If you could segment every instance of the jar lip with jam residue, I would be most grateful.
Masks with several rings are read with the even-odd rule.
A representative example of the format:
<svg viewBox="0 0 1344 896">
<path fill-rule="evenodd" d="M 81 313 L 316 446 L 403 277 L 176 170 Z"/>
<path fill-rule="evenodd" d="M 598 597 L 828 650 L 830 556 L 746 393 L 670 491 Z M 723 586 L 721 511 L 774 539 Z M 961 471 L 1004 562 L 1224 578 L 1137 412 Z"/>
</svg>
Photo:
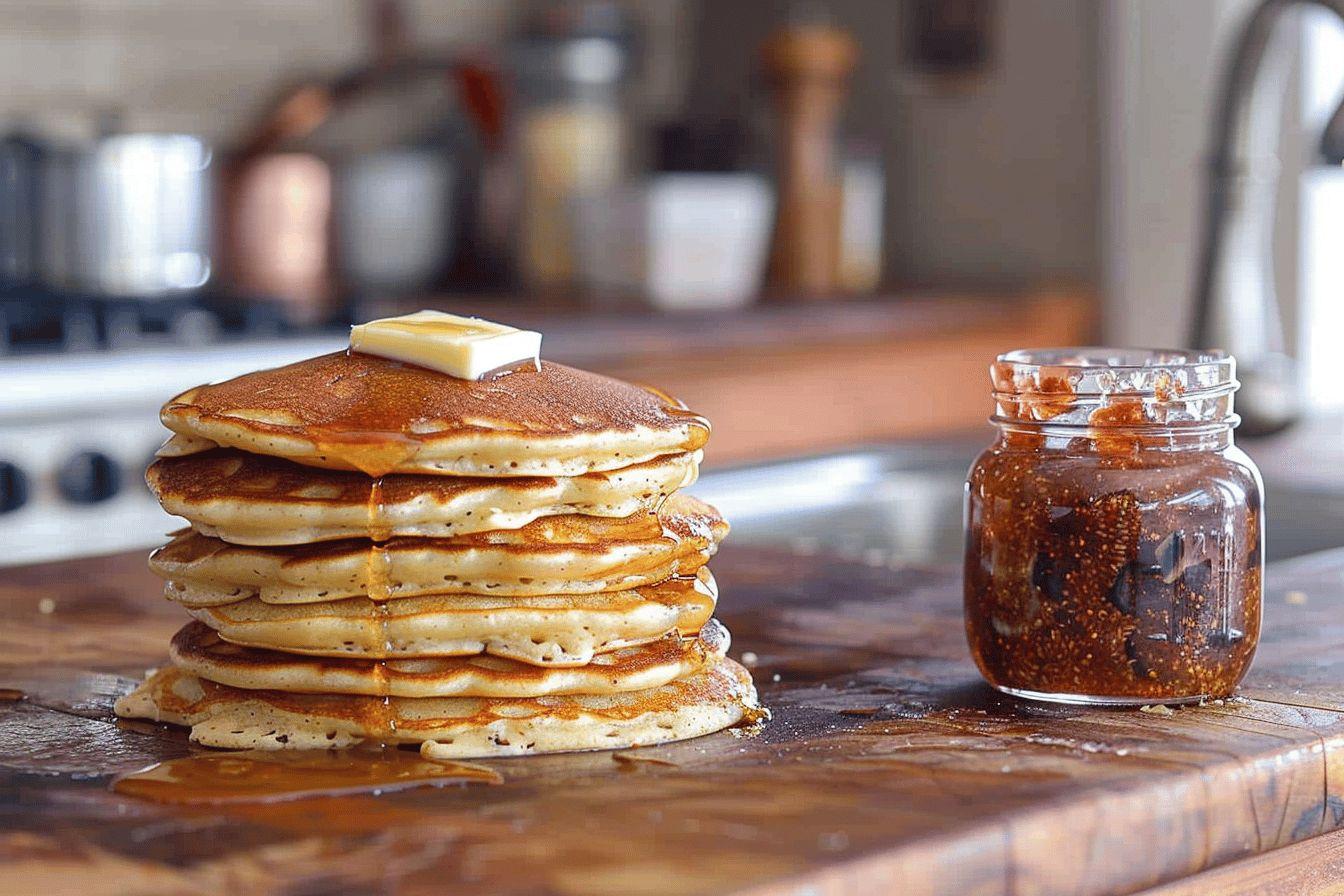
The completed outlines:
<svg viewBox="0 0 1344 896">
<path fill-rule="evenodd" d="M 1013 351 L 1000 356 L 990 368 L 998 440 L 975 462 L 968 477 L 965 580 L 966 628 L 972 653 L 985 679 L 1001 690 L 1022 696 L 1072 703 L 1134 704 L 1180 702 L 1228 695 L 1244 675 L 1255 649 L 1260 627 L 1262 544 L 1260 478 L 1252 462 L 1233 444 L 1235 361 L 1224 352 L 1085 347 Z"/>
<path fill-rule="evenodd" d="M 1234 358 L 1221 351 L 1196 352 L 1168 349 L 1112 349 L 1091 347 L 1087 348 L 1017 350 L 1000 355 L 990 369 L 996 410 L 992 421 L 1001 425 L 1045 423 L 1060 427 L 1171 427 L 1177 435 L 1220 434 L 1240 423 L 1232 409 L 1233 394 L 1238 387 Z"/>
</svg>

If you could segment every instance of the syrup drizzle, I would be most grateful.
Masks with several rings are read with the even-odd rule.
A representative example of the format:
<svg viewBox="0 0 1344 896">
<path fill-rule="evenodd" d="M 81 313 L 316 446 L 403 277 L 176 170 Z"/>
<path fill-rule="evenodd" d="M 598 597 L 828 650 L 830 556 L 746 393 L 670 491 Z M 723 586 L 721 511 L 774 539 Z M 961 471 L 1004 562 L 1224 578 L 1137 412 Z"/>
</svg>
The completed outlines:
<svg viewBox="0 0 1344 896">
<path fill-rule="evenodd" d="M 392 538 L 392 528 L 387 519 L 386 506 L 384 494 L 384 476 L 378 476 L 372 479 L 367 504 L 367 527 L 368 537 L 375 542 L 384 542 Z"/>
<path fill-rule="evenodd" d="M 365 793 L 377 794 L 412 788 L 474 782 L 499 785 L 504 779 L 492 769 L 475 764 L 437 761 L 395 749 L 330 751 L 249 751 L 200 753 L 167 761 L 114 779 L 110 788 L 115 793 L 162 803 L 195 805 L 283 801 Z"/>
<path fill-rule="evenodd" d="M 380 478 L 415 456 L 421 448 L 420 442 L 400 432 L 390 431 L 366 431 L 353 434 L 329 427 L 314 427 L 318 432 L 313 441 L 314 449 L 319 455 L 339 460 L 371 477 Z"/>
<path fill-rule="evenodd" d="M 391 582 L 390 578 L 391 556 L 384 544 L 371 543 L 368 548 L 366 559 L 366 594 L 372 600 L 379 602 L 385 601 L 391 598 Z"/>
<path fill-rule="evenodd" d="M 391 598 L 390 570 L 391 558 L 384 545 L 374 542 L 368 548 L 366 571 L 366 593 L 374 603 L 374 616 L 382 646 L 381 656 L 373 666 L 379 694 L 387 695 L 387 658 L 392 655 L 392 644 L 388 627 L 389 609 L 386 602 Z M 374 704 L 377 708 L 371 721 L 371 729 L 379 731 L 383 744 L 392 744 L 397 742 L 397 726 L 396 715 L 389 696 L 385 696 Z M 370 514 L 379 513 L 381 509 L 381 477 L 375 480 L 370 495 Z"/>
</svg>

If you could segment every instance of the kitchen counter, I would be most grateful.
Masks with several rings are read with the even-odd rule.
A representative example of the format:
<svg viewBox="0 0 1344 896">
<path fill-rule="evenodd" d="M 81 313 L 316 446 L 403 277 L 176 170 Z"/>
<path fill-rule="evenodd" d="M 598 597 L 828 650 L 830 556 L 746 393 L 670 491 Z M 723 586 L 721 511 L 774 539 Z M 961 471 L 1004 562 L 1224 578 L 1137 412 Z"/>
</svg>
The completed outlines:
<svg viewBox="0 0 1344 896">
<path fill-rule="evenodd" d="M 635 752 L 670 763 L 616 762 L 608 752 L 489 761 L 505 783 L 217 809 L 169 808 L 112 795 L 108 776 L 192 751 L 182 731 L 112 720 L 111 703 L 146 666 L 163 662 L 167 640 L 184 616 L 164 600 L 138 554 L 9 570 L 0 586 L 0 688 L 20 689 L 27 699 L 0 704 L 0 892 L 80 893 L 347 892 L 619 894 L 900 892 L 909 894 L 1160 893 L 1326 892 L 1343 862 L 1344 799 L 1344 551 L 1272 565 L 1267 579 L 1265 636 L 1260 656 L 1239 698 L 1219 704 L 1160 713 L 1035 706 L 998 696 L 979 681 L 961 639 L 959 575 L 952 569 L 908 567 L 873 554 L 863 562 L 730 544 L 713 564 L 722 586 L 722 617 L 735 634 L 734 655 L 755 654 L 754 672 L 775 718 L 758 736 L 719 735 Z"/>
<path fill-rule="evenodd" d="M 670 390 L 716 423 L 710 467 L 831 450 L 865 441 L 950 433 L 983 424 L 990 407 L 987 367 L 997 353 L 1016 346 L 1083 343 L 1090 332 L 1092 302 L 1076 291 L 1029 291 L 995 296 L 908 294 L 864 301 L 764 305 L 734 311 L 657 314 L 443 297 L 433 304 L 536 328 L 545 332 L 544 357 Z M 94 353 L 0 358 L 0 506 L 9 506 L 8 478 L 20 482 L 18 506 L 0 514 L 1 566 L 150 546 L 174 525 L 143 486 L 143 468 L 165 435 L 157 416 L 163 401 L 190 386 L 339 349 L 348 342 L 345 333 L 326 331 L 301 340 L 275 339 Z"/>
</svg>

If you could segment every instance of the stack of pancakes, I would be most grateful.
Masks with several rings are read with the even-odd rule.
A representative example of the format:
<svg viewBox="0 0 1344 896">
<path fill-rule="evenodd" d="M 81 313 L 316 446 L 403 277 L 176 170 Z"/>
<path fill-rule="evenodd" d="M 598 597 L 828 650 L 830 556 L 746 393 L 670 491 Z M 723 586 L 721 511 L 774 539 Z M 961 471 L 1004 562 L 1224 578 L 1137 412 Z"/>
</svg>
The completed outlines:
<svg viewBox="0 0 1344 896">
<path fill-rule="evenodd" d="M 188 725 L 197 743 L 230 748 L 330 748 L 361 743 L 419 743 L 426 756 L 465 757 L 644 745 L 702 735 L 760 714 L 747 670 L 726 657 L 728 633 L 712 616 L 718 592 L 706 565 L 728 528 L 714 508 L 676 491 L 695 479 L 709 424 L 665 394 L 548 362 L 524 365 L 475 382 L 366 354 L 337 353 L 187 391 L 164 406 L 161 420 L 174 433 L 148 471 L 147 481 L 166 509 L 191 523 L 151 556 L 151 568 L 167 581 L 166 595 L 194 617 L 171 641 L 171 664 L 117 703 L 118 714 Z"/>
</svg>

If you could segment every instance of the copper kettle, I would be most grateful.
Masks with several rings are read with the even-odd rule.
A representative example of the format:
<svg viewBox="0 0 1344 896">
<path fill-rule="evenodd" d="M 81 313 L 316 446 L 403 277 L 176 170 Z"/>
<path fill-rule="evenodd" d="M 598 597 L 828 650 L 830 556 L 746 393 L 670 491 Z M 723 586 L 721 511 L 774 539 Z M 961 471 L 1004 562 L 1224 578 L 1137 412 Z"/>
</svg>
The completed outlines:
<svg viewBox="0 0 1344 896">
<path fill-rule="evenodd" d="M 224 165 L 220 229 L 223 238 L 220 250 L 222 274 L 234 293 L 246 298 L 275 300 L 284 307 L 287 319 L 296 324 L 311 324 L 332 318 L 339 301 L 337 219 L 339 180 L 328 157 L 302 144 L 336 112 L 377 90 L 396 90 L 413 79 L 447 78 L 488 148 L 494 145 L 502 128 L 502 103 L 494 76 L 487 67 L 474 62 L 431 55 L 417 56 L 406 53 L 407 39 L 399 4 L 386 0 L 371 3 L 375 49 L 370 62 L 330 81 L 305 83 L 286 91 L 263 117 L 248 139 Z"/>
</svg>

